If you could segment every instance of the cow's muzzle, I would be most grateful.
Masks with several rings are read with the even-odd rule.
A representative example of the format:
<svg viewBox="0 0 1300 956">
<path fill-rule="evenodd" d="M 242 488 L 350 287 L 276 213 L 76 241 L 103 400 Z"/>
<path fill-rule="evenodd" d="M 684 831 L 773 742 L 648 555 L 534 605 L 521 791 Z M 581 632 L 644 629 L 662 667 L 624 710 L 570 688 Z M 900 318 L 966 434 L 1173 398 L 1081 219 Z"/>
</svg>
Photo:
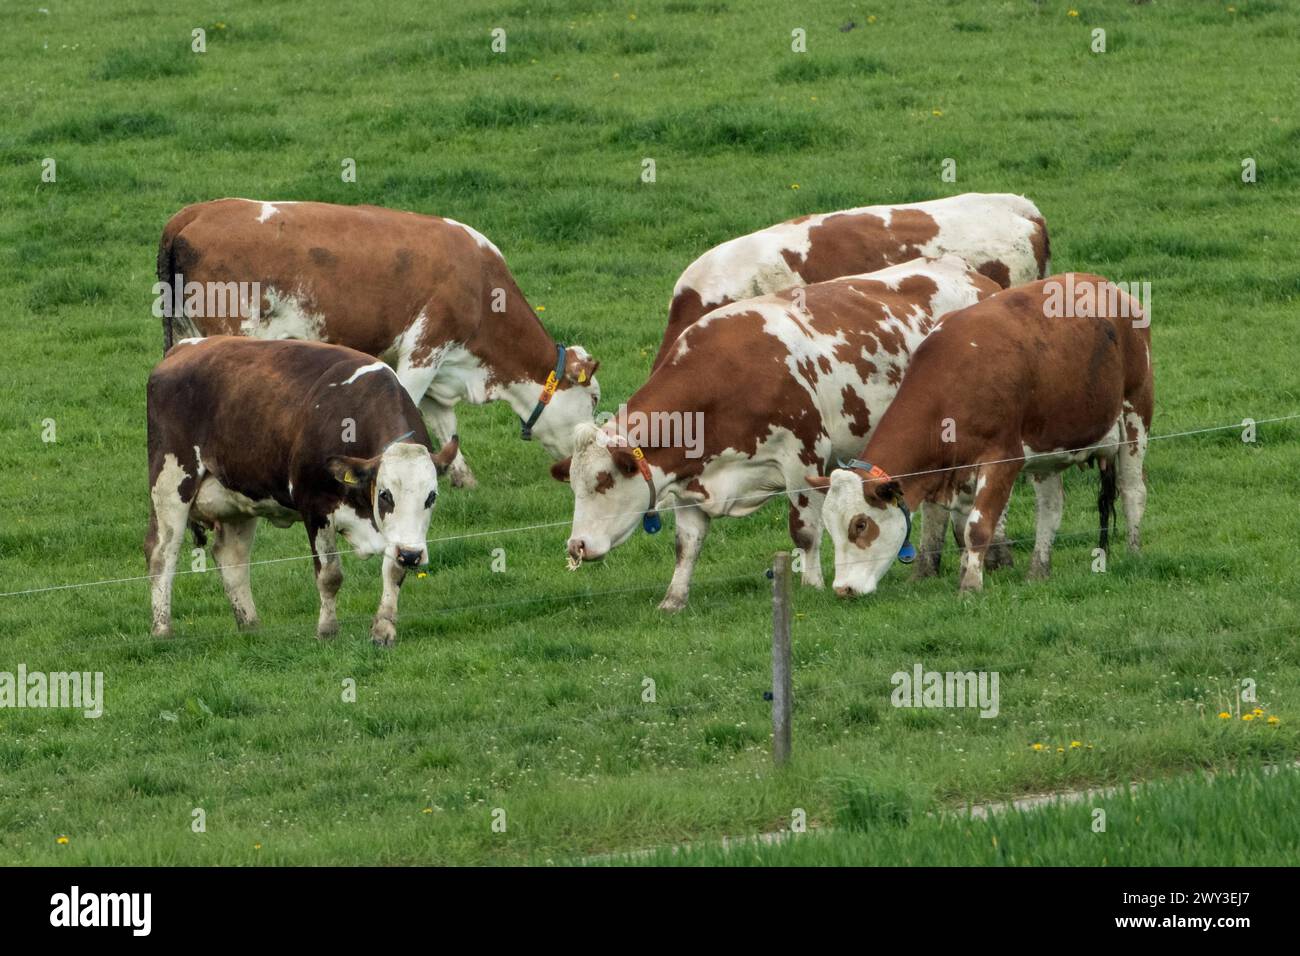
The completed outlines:
<svg viewBox="0 0 1300 956">
<path fill-rule="evenodd" d="M 414 568 L 420 566 L 422 554 L 422 549 L 415 549 L 397 548 L 397 563 L 401 566 L 407 568 Z"/>
<path fill-rule="evenodd" d="M 604 557 L 604 551 L 594 551 L 590 542 L 580 537 L 569 538 L 567 545 L 567 552 L 571 560 L 578 562 L 587 561 L 597 561 Z"/>
</svg>

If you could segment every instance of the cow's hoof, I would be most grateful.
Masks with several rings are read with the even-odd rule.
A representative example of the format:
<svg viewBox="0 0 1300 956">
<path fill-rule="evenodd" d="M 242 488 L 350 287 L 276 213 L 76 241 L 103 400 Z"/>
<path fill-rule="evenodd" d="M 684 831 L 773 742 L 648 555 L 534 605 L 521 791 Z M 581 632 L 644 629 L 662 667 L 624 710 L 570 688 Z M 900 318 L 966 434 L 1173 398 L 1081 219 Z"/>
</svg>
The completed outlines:
<svg viewBox="0 0 1300 956">
<path fill-rule="evenodd" d="M 339 631 L 339 626 L 337 621 L 324 625 L 319 625 L 316 634 L 316 638 L 320 641 L 329 641 L 336 637 Z"/>
<path fill-rule="evenodd" d="M 813 578 L 807 577 L 803 577 L 802 582 L 803 586 L 819 590 L 824 589 L 824 580 L 820 577 Z"/>
<path fill-rule="evenodd" d="M 686 598 L 670 595 L 665 597 L 658 607 L 659 610 L 668 613 L 677 613 L 686 607 Z"/>
<path fill-rule="evenodd" d="M 1050 561 L 1042 561 L 1035 557 L 1031 562 L 1030 566 L 1026 574 L 1026 581 L 1040 581 L 1047 580 L 1050 576 Z"/>
<path fill-rule="evenodd" d="M 372 642 L 377 646 L 386 647 L 394 646 L 396 639 L 396 630 L 395 625 L 391 620 L 380 619 L 373 622 L 371 633 Z"/>
<path fill-rule="evenodd" d="M 237 629 L 242 632 L 251 632 L 260 629 L 260 620 L 254 616 L 253 618 L 244 620 L 236 619 Z"/>
<path fill-rule="evenodd" d="M 987 570 L 995 570 L 1014 567 L 1014 558 L 1011 548 L 1006 544 L 991 546 L 986 554 L 984 565 Z"/>
<path fill-rule="evenodd" d="M 982 578 L 977 580 L 963 580 L 959 586 L 959 595 L 963 596 L 977 594 L 983 590 Z"/>
<path fill-rule="evenodd" d="M 171 626 L 154 626 L 151 631 L 152 636 L 156 639 L 169 639 L 173 636 Z"/>
</svg>

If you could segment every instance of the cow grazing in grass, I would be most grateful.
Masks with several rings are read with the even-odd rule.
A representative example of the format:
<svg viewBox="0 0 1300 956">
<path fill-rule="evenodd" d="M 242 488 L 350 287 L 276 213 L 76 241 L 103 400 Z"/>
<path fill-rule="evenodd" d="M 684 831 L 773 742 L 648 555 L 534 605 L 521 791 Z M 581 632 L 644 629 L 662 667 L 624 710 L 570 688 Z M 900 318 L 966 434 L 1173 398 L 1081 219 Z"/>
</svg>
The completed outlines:
<svg viewBox="0 0 1300 956">
<path fill-rule="evenodd" d="M 1143 464 L 1153 410 L 1153 382 L 1148 324 L 1137 302 L 1105 279 L 1087 274 L 1067 274 L 1004 291 L 951 316 L 916 350 L 897 395 L 852 468 L 839 469 L 814 483 L 827 490 L 823 516 L 836 550 L 835 591 L 843 596 L 871 593 L 904 542 L 909 510 L 929 501 L 950 509 L 964 521 L 967 546 L 962 558 L 960 590 L 980 590 L 986 547 L 1018 474 L 1024 470 L 1035 486 L 1037 530 L 1029 577 L 1042 578 L 1049 574 L 1051 548 L 1063 511 L 1062 471 L 1072 464 L 1096 463 L 1102 475 L 1100 547 L 1106 549 L 1117 489 L 1124 505 L 1130 551 L 1137 551 L 1146 495 Z M 1067 288 L 1077 308 L 1060 309 Z"/>
<path fill-rule="evenodd" d="M 1004 288 L 1047 276 L 1049 269 L 1049 239 L 1044 219 L 1032 201 L 1016 195 L 969 193 L 947 198 L 908 204 L 871 206 L 796 218 L 723 243 L 704 253 L 682 273 L 673 291 L 668 327 L 653 367 L 664 364 L 681 332 L 713 309 L 735 301 L 841 277 L 867 273 L 920 256 L 956 254 Z"/>
<path fill-rule="evenodd" d="M 972 304 L 998 290 L 998 285 L 953 255 L 935 260 L 920 259 L 865 276 L 849 277 L 734 303 L 711 313 L 684 332 L 672 355 L 629 400 L 618 418 L 602 427 L 579 425 L 574 456 L 553 466 L 554 477 L 571 482 L 576 505 L 568 551 L 572 562 L 598 559 L 629 538 L 661 499 L 675 499 L 677 565 L 661 609 L 678 610 L 686 604 L 692 571 L 712 518 L 752 514 L 772 496 L 784 493 L 789 501 L 791 538 L 806 554 L 803 583 L 820 588 L 821 495 L 808 492 L 808 482 L 840 457 L 858 450 L 895 394 L 911 354 L 943 314 Z M 647 429 L 684 425 L 700 421 L 693 448 L 669 435 L 643 436 Z"/>
<path fill-rule="evenodd" d="M 239 626 L 257 626 L 248 562 L 259 517 L 283 527 L 299 521 L 305 524 L 314 559 L 321 606 L 316 635 L 326 639 L 338 631 L 334 602 L 342 580 L 337 534 L 364 558 L 377 553 L 383 557 L 383 595 L 371 630 L 375 642 L 389 647 L 394 643 L 398 590 L 408 570 L 427 562 L 426 534 L 437 493 L 437 473 L 448 466 L 458 451 L 454 439 L 434 455 L 418 410 L 389 366 L 354 350 L 327 344 L 217 336 L 179 342 L 149 376 L 147 395 L 149 477 L 152 508 L 145 549 L 152 586 L 154 635 L 170 635 L 172 582 L 187 523 L 195 528 L 196 542 L 202 544 L 205 529 L 215 530 L 212 552 Z"/>
<path fill-rule="evenodd" d="M 173 216 L 164 229 L 158 255 L 159 293 L 178 288 L 199 290 L 197 296 L 174 294 L 175 308 L 164 319 L 164 350 L 181 337 L 227 334 L 273 339 L 317 340 L 347 346 L 390 363 L 408 394 L 419 404 L 433 433 L 445 443 L 457 435 L 455 404 L 506 401 L 521 418 L 524 438 L 534 434 L 554 459 L 570 454 L 574 424 L 591 420 L 600 392 L 594 376 L 597 365 L 580 346 L 561 347 L 550 337 L 517 286 L 498 249 L 476 230 L 452 220 L 368 206 L 224 199 L 188 206 Z M 474 485 L 473 473 L 459 454 L 448 472 L 454 485 Z M 251 301 L 231 302 L 243 291 Z"/>
</svg>

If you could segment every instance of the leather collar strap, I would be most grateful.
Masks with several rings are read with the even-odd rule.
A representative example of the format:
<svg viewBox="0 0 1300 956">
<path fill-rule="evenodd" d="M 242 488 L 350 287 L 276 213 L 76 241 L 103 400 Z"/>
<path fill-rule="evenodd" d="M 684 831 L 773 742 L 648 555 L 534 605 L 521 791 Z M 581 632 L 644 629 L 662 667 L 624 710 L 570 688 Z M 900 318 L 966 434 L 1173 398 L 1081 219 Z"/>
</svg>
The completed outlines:
<svg viewBox="0 0 1300 956">
<path fill-rule="evenodd" d="M 414 430 L 410 430 L 394 439 L 385 446 L 383 450 L 385 452 L 394 445 L 403 441 L 408 438 L 412 437 L 414 434 Z"/>
<path fill-rule="evenodd" d="M 527 420 L 521 419 L 521 439 L 526 441 L 531 440 L 533 427 L 553 397 L 565 372 L 566 358 L 566 348 L 561 344 L 557 343 L 557 362 L 554 370 L 549 373 L 538 401 Z"/>
<path fill-rule="evenodd" d="M 655 509 L 656 501 L 656 492 L 649 464 L 641 448 L 633 445 L 630 450 L 641 475 L 646 482 L 649 490 L 649 501 L 647 510 L 643 515 L 643 529 L 649 534 L 655 534 L 661 529 L 662 523 L 660 518 Z"/>
<path fill-rule="evenodd" d="M 887 482 L 893 479 L 880 467 L 857 458 L 846 461 L 840 460 L 839 467 L 865 472 L 869 479 L 878 482 Z M 910 541 L 911 525 L 910 512 L 904 500 L 898 500 L 898 507 L 902 510 L 906 523 L 905 540 L 898 553 L 898 560 L 908 565 L 914 561 L 917 553 L 915 548 Z"/>
</svg>

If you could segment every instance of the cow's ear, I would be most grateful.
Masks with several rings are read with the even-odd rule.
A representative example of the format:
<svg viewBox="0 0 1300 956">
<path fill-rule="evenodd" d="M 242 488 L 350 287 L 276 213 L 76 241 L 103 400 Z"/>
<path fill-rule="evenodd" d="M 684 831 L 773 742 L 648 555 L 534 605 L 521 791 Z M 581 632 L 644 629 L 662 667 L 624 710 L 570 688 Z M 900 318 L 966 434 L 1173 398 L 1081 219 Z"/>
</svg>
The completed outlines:
<svg viewBox="0 0 1300 956">
<path fill-rule="evenodd" d="M 807 485 L 810 489 L 825 493 L 829 489 L 832 479 L 828 476 L 812 475 L 806 479 Z"/>
<path fill-rule="evenodd" d="M 904 497 L 899 482 L 895 480 L 890 480 L 883 483 L 877 484 L 874 489 L 875 496 L 887 504 L 896 504 L 904 500 Z"/>
<path fill-rule="evenodd" d="M 565 377 L 568 382 L 579 385 L 589 385 L 599 366 L 599 362 L 592 359 L 583 351 L 573 347 L 569 352 L 566 358 Z"/>
<path fill-rule="evenodd" d="M 566 483 L 570 481 L 570 474 L 571 458 L 566 458 L 562 460 L 554 462 L 550 470 L 551 475 L 555 480 Z"/>
<path fill-rule="evenodd" d="M 368 486 L 372 479 L 376 464 L 375 460 L 358 458 L 347 456 L 332 456 L 327 459 L 326 466 L 331 475 L 339 482 L 348 488 L 362 488 Z"/>
<path fill-rule="evenodd" d="M 453 435 L 451 439 L 446 443 L 438 453 L 432 456 L 432 460 L 439 475 L 444 474 L 449 466 L 459 453 L 458 436 Z"/>
<path fill-rule="evenodd" d="M 637 474 L 639 469 L 636 460 L 629 449 L 620 447 L 611 447 L 609 450 L 616 466 L 623 475 L 629 477 Z"/>
</svg>

